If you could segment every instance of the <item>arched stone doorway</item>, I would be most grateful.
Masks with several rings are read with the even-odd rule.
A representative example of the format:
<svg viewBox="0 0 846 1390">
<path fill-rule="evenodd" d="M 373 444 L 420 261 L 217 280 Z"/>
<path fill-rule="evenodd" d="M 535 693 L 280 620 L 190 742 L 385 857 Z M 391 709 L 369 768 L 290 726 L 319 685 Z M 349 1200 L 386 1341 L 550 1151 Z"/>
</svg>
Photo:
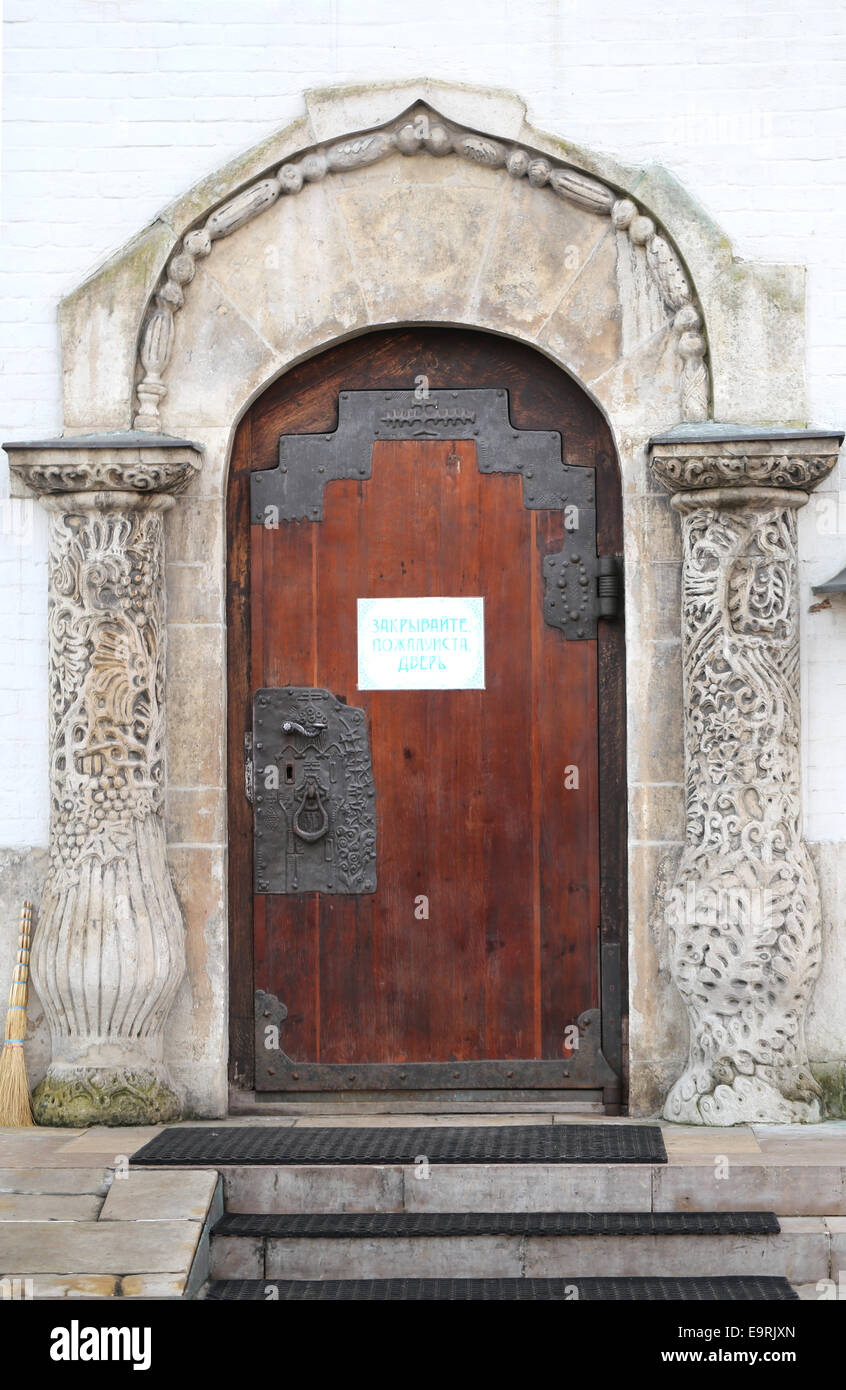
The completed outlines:
<svg viewBox="0 0 846 1390">
<path fill-rule="evenodd" d="M 309 95 L 308 117 L 182 198 L 62 307 L 65 437 L 9 449 L 14 475 L 46 498 L 54 516 L 52 667 L 52 863 L 36 945 L 36 975 L 51 1022 L 54 1060 L 42 1098 L 58 1122 L 156 1117 L 176 1104 L 168 1073 L 189 1111 L 225 1113 L 227 1040 L 224 503 L 229 457 L 238 420 L 270 383 L 329 343 L 393 323 L 466 325 L 524 341 L 565 369 L 600 407 L 612 431 L 622 473 L 628 717 L 631 1108 L 637 1114 L 656 1109 L 684 1067 L 689 1014 L 695 1031 L 688 1119 L 814 1118 L 816 1101 L 808 1091 L 801 1021 L 816 971 L 819 911 L 810 885 L 799 925 L 788 933 L 799 976 L 788 981 L 790 1060 L 745 1050 L 726 1014 L 684 1004 L 669 979 L 683 980 L 701 923 L 677 931 L 656 895 L 678 856 L 702 726 L 685 725 L 679 590 L 683 543 L 665 486 L 692 498 L 688 511 L 716 516 L 771 498 L 777 524 L 833 465 L 838 437 L 794 430 L 802 416 L 796 298 L 785 284 L 733 261 L 724 238 L 671 180 L 572 150 L 528 126 L 518 99 L 427 84 L 416 88 Z M 746 554 L 746 572 L 759 576 L 734 603 L 775 581 L 786 598 L 775 642 L 796 644 L 795 550 L 789 525 L 783 555 Z M 141 737 L 125 700 L 107 708 L 108 736 L 100 738 L 97 709 L 117 650 L 143 636 L 128 692 L 154 713 Z M 798 718 L 798 692 L 790 683 L 785 717 L 773 729 L 770 765 L 786 767 L 775 801 L 784 808 L 791 846 L 799 836 L 795 759 L 782 757 Z M 141 890 L 104 893 L 94 942 L 80 889 L 80 865 L 111 885 L 112 864 L 138 855 L 137 885 L 158 884 L 152 907 Z M 95 801 L 95 779 L 124 774 L 98 760 L 125 759 L 129 743 L 140 795 Z M 101 939 L 143 966 L 136 978 L 99 965 Z M 764 816 L 751 838 L 768 853 L 787 842 Z M 768 639 L 739 616 L 738 645 Z M 185 938 L 187 971 L 168 1014 Z M 729 549 L 717 563 L 736 576 L 739 555 Z M 132 1004 L 138 991 L 157 996 L 147 1014 Z M 68 708 L 81 708 L 66 757 Z M 763 1091 L 742 1078 L 767 1073 Z M 722 1089 L 721 1105 L 699 1104 Z M 164 667 L 165 584 L 168 654 Z"/>
</svg>

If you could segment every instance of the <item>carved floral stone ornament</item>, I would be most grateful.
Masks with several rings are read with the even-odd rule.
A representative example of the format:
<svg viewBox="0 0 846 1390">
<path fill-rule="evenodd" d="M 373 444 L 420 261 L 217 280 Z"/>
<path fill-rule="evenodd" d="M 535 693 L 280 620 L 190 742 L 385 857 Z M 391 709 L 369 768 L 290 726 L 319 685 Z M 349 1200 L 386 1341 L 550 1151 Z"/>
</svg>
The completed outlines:
<svg viewBox="0 0 846 1390">
<path fill-rule="evenodd" d="M 585 173 L 523 145 L 502 141 L 454 126 L 423 105 L 390 127 L 373 129 L 334 144 L 314 146 L 241 189 L 182 237 L 160 278 L 141 331 L 136 371 L 138 408 L 133 422 L 137 431 L 160 429 L 160 403 L 167 392 L 166 375 L 172 354 L 177 315 L 186 300 L 198 263 L 211 255 L 215 242 L 232 235 L 282 198 L 298 195 L 310 184 L 378 162 L 392 155 L 442 157 L 451 156 L 496 170 L 575 205 L 600 218 L 608 218 L 617 232 L 628 238 L 637 253 L 643 256 L 674 326 L 679 363 L 680 418 L 694 423 L 708 418 L 710 383 L 702 315 L 678 252 L 652 219 L 632 200 Z"/>
<path fill-rule="evenodd" d="M 676 430 L 651 441 L 652 470 L 671 491 L 683 525 L 682 636 L 684 691 L 686 842 L 666 904 L 673 977 L 687 1007 L 690 1033 L 688 1065 L 666 1098 L 665 1118 L 684 1123 L 730 1124 L 810 1122 L 820 1119 L 819 1088 L 809 1067 L 804 1035 L 805 1012 L 821 961 L 821 911 L 816 873 L 801 832 L 799 665 L 796 511 L 808 502 L 808 491 L 833 469 L 843 435 L 822 432 L 746 430 L 714 425 Z"/>
<path fill-rule="evenodd" d="M 163 1025 L 185 971 L 184 926 L 167 865 L 163 822 L 165 695 L 165 627 L 163 514 L 199 466 L 199 450 L 185 441 L 132 434 L 70 438 L 38 444 L 6 444 L 13 474 L 37 492 L 50 514 L 49 556 L 50 862 L 33 943 L 32 976 L 50 1023 L 53 1062 L 32 1098 L 37 1121 L 53 1125 L 152 1123 L 177 1117 L 180 1106 L 162 1061 Z"/>
<path fill-rule="evenodd" d="M 45 443 L 19 443 L 4 445 L 11 457 L 11 472 L 35 494 L 65 493 L 100 490 L 181 493 L 188 486 L 200 466 L 197 446 L 166 436 L 155 436 L 142 431 L 126 431 L 116 435 L 79 435 Z"/>
</svg>

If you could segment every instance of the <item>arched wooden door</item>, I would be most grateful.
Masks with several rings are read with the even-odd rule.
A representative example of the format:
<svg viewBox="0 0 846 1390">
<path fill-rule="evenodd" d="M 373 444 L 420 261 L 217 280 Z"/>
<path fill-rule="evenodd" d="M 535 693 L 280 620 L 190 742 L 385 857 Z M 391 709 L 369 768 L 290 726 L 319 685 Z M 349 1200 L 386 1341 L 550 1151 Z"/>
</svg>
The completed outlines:
<svg viewBox="0 0 846 1390">
<path fill-rule="evenodd" d="M 512 341 L 463 330 L 408 328 L 374 333 L 332 349 L 282 377 L 253 405 L 236 432 L 228 496 L 229 806 L 233 1084 L 269 1095 L 414 1094 L 418 1099 L 582 1092 L 618 1105 L 622 1076 L 625 806 L 622 616 L 596 617 L 613 608 L 622 533 L 618 473 L 608 426 L 582 391 L 544 357 Z"/>
</svg>

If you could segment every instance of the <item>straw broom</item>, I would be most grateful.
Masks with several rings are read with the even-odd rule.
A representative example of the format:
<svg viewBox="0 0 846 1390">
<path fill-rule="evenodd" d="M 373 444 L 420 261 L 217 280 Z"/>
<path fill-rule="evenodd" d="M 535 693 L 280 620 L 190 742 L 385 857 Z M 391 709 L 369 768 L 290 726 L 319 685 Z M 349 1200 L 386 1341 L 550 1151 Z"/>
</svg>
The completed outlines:
<svg viewBox="0 0 846 1390">
<path fill-rule="evenodd" d="M 5 1040 L 0 1060 L 0 1126 L 17 1127 L 34 1125 L 32 1115 L 23 1046 L 26 1033 L 26 1013 L 27 1009 L 32 905 L 25 901 L 21 911 L 18 950 L 5 1025 Z"/>
</svg>

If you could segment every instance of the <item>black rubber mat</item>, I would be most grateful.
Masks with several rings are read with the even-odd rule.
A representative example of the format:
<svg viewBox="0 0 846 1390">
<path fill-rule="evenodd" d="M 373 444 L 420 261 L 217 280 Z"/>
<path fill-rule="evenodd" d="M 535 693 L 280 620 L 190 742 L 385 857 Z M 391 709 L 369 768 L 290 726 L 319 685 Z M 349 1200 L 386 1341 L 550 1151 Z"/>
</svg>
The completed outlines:
<svg viewBox="0 0 846 1390">
<path fill-rule="evenodd" d="M 610 1125 L 549 1124 L 530 1126 L 474 1126 L 397 1128 L 285 1127 L 174 1127 L 166 1129 L 132 1156 L 133 1165 L 295 1165 L 412 1164 L 422 1156 L 432 1164 L 518 1164 L 601 1163 L 624 1164 L 667 1163 L 667 1158 L 660 1127 L 640 1125 Z"/>
<path fill-rule="evenodd" d="M 326 1280 L 221 1280 L 207 1285 L 206 1298 L 221 1301 L 267 1301 L 270 1288 L 275 1288 L 278 1301 L 705 1301 L 794 1301 L 798 1295 L 785 1278 L 776 1277 L 740 1276 L 736 1277 L 654 1278 L 565 1278 Z"/>
<path fill-rule="evenodd" d="M 777 1235 L 781 1228 L 774 1212 L 556 1213 L 408 1213 L 266 1214 L 225 1213 L 214 1227 L 214 1235 L 283 1238 L 371 1238 L 511 1235 L 518 1236 L 674 1236 L 752 1236 Z"/>
</svg>

